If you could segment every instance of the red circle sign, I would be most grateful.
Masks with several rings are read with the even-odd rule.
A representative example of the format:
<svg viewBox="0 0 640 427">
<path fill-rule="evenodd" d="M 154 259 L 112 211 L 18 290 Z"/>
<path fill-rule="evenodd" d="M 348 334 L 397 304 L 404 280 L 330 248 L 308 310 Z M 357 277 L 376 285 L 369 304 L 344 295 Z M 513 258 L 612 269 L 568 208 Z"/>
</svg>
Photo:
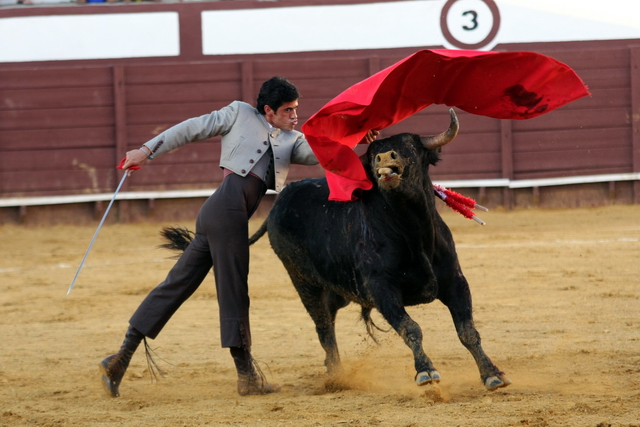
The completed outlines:
<svg viewBox="0 0 640 427">
<path fill-rule="evenodd" d="M 500 15 L 498 7 L 493 0 L 475 0 L 485 4 L 492 15 L 492 25 L 486 36 L 481 40 L 475 43 L 471 43 L 458 39 L 454 35 L 458 29 L 449 28 L 449 15 L 453 6 L 460 1 L 466 0 L 448 0 L 441 12 L 440 24 L 442 33 L 447 42 L 453 46 L 462 49 L 479 49 L 488 45 L 494 40 L 498 32 L 500 25 Z M 485 18 L 475 10 L 471 9 L 461 13 L 466 20 L 466 23 L 460 27 L 464 30 L 471 32 L 477 29 L 480 20 Z"/>
</svg>

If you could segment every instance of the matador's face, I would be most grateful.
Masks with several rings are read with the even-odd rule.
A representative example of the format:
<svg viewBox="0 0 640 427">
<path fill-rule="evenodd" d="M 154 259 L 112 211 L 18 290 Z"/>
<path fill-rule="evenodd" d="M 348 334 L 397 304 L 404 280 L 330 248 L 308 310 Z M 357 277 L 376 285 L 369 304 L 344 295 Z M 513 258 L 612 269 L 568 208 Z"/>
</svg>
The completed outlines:
<svg viewBox="0 0 640 427">
<path fill-rule="evenodd" d="M 265 120 L 273 126 L 283 130 L 290 131 L 294 129 L 298 122 L 297 112 L 298 104 L 298 100 L 285 103 L 279 107 L 277 111 L 274 112 L 269 106 L 265 106 Z"/>
</svg>

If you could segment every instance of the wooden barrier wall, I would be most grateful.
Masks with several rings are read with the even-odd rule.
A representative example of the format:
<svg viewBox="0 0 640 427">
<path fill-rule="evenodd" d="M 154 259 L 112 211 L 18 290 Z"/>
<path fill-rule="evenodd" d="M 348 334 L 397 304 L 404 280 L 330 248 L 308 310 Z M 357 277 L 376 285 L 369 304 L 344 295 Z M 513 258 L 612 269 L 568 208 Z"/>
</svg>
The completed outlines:
<svg viewBox="0 0 640 427">
<path fill-rule="evenodd" d="M 0 67 L 0 198 L 102 193 L 114 192 L 121 175 L 115 168 L 124 154 L 177 122 L 220 108 L 235 98 L 254 103 L 261 82 L 274 75 L 287 76 L 302 93 L 299 111 L 301 123 L 339 92 L 415 51 L 389 49 L 381 51 L 333 52 L 210 59 L 203 61 L 172 60 L 68 62 L 39 64 L 16 64 Z M 589 87 L 592 94 L 544 116 L 529 121 L 501 121 L 458 111 L 461 124 L 460 137 L 443 152 L 443 161 L 433 171 L 434 180 L 525 179 L 640 172 L 640 133 L 638 129 L 640 105 L 640 50 L 633 40 L 501 46 L 499 50 L 532 50 L 547 54 L 573 67 Z M 153 161 L 125 183 L 124 191 L 137 191 L 215 188 L 223 177 L 218 166 L 219 137 L 195 143 Z M 465 191 L 493 206 L 529 206 L 541 203 L 547 206 L 572 206 L 639 202 L 637 181 L 581 185 L 563 189 L 474 189 Z M 448 125 L 447 107 L 434 105 L 383 132 L 383 136 L 405 131 L 423 134 L 438 133 Z M 290 181 L 324 174 L 320 167 L 293 167 Z M 21 220 L 16 208 L 0 208 L 0 224 Z M 57 210 L 77 211 L 91 219 L 103 206 L 98 209 L 68 206 Z M 132 219 L 139 219 L 153 209 L 145 204 Z M 181 209 L 177 207 L 173 216 L 179 217 Z"/>
</svg>

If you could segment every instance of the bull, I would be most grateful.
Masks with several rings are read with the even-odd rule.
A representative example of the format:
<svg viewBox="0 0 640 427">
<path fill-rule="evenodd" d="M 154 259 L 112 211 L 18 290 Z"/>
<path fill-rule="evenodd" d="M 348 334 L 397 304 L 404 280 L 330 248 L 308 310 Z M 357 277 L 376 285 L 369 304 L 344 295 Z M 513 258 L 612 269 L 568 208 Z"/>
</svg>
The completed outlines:
<svg viewBox="0 0 640 427">
<path fill-rule="evenodd" d="M 434 190 L 428 170 L 440 160 L 441 148 L 456 137 L 459 126 L 454 110 L 450 110 L 450 127 L 439 135 L 426 137 L 405 133 L 374 141 L 361 159 L 373 186 L 371 190 L 362 192 L 358 200 L 351 202 L 328 201 L 329 191 L 326 179 L 308 179 L 289 184 L 278 196 L 265 222 L 249 240 L 252 244 L 267 232 L 272 247 L 286 269 L 305 307 L 315 324 L 320 343 L 326 353 L 325 365 L 330 373 L 341 366 L 335 332 L 335 321 L 338 310 L 353 302 L 362 306 L 361 315 L 370 334 L 372 330 L 371 311 L 375 308 L 400 336 L 413 353 L 417 385 L 440 381 L 441 377 L 422 347 L 423 334 L 420 327 L 406 312 L 405 307 L 428 303 L 438 299 L 449 309 L 460 341 L 475 358 L 484 387 L 492 391 L 509 385 L 511 381 L 491 361 L 482 348 L 480 336 L 473 323 L 471 291 L 459 264 L 451 231 L 436 210 Z"/>
<path fill-rule="evenodd" d="M 307 311 L 315 324 L 320 343 L 326 353 L 325 364 L 329 373 L 337 371 L 341 365 L 335 331 L 336 312 L 352 302 L 359 304 L 367 332 L 373 337 L 372 309 L 376 309 L 402 338 L 413 354 L 416 374 L 415 381 L 419 386 L 440 381 L 441 377 L 422 347 L 423 334 L 420 327 L 407 313 L 404 307 L 428 303 L 438 299 L 449 309 L 460 341 L 474 357 L 484 386 L 491 391 L 512 383 L 501 370 L 494 365 L 481 346 L 481 338 L 473 322 L 471 293 L 459 263 L 451 231 L 436 210 L 434 190 L 428 170 L 439 162 L 442 147 L 454 139 L 460 127 L 454 111 L 450 110 L 450 126 L 442 134 L 426 137 L 405 133 L 372 142 L 361 159 L 374 188 L 362 192 L 355 202 L 328 201 L 329 191 L 326 179 L 307 179 L 289 184 L 278 196 L 265 221 L 250 239 L 251 244 L 267 233 L 272 247 L 286 269 Z M 174 228 L 163 232 L 169 240 L 179 240 Z M 181 245 L 164 245 L 173 249 Z"/>
</svg>

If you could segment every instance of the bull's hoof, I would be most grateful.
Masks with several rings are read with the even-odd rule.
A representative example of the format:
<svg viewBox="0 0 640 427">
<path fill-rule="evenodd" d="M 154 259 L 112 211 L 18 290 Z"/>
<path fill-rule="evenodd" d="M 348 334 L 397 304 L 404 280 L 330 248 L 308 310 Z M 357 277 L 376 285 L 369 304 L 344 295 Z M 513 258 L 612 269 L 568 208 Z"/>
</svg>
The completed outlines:
<svg viewBox="0 0 640 427">
<path fill-rule="evenodd" d="M 435 370 L 428 372 L 420 372 L 416 375 L 415 380 L 417 385 L 420 386 L 434 382 L 439 382 L 441 378 L 439 373 Z"/>
<path fill-rule="evenodd" d="M 497 374 L 499 375 L 489 377 L 485 381 L 485 386 L 488 391 L 494 391 L 499 388 L 506 387 L 513 382 L 503 374 Z"/>
</svg>

